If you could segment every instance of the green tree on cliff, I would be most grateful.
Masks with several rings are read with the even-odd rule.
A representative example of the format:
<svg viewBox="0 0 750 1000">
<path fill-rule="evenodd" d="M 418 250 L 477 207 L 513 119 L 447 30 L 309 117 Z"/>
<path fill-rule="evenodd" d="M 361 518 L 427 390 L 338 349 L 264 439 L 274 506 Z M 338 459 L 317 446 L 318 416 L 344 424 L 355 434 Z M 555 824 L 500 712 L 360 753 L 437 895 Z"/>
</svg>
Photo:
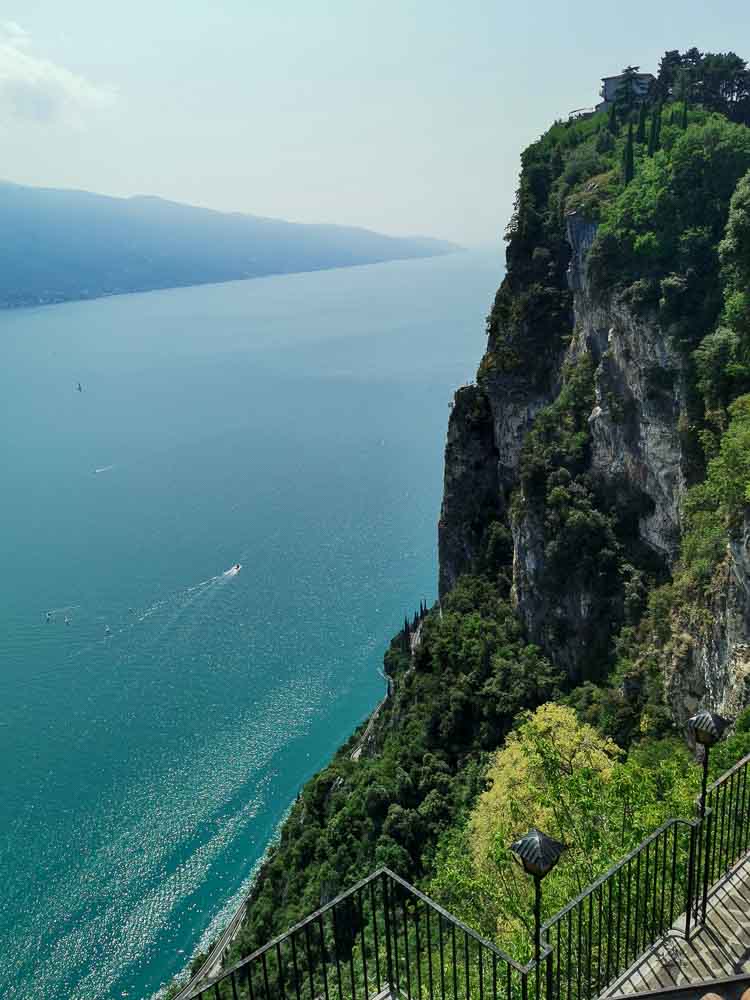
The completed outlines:
<svg viewBox="0 0 750 1000">
<path fill-rule="evenodd" d="M 615 103 L 624 120 L 628 120 L 637 102 L 636 83 L 639 72 L 639 66 L 626 66 L 621 72 L 621 79 L 616 92 Z"/>
<path fill-rule="evenodd" d="M 694 69 L 687 67 L 682 67 L 677 71 L 672 90 L 672 96 L 677 101 L 690 101 L 693 93 Z"/>
<path fill-rule="evenodd" d="M 667 50 L 661 60 L 658 72 L 656 87 L 656 91 L 660 101 L 667 100 L 671 95 L 679 71 L 683 64 L 683 58 L 678 50 Z"/>
<path fill-rule="evenodd" d="M 657 104 L 654 108 L 652 113 L 647 152 L 648 157 L 652 157 L 659 147 L 659 142 L 661 122 L 661 104 Z"/>
<path fill-rule="evenodd" d="M 640 104 L 638 122 L 635 138 L 637 142 L 643 144 L 646 140 L 647 105 L 645 101 Z"/>
<path fill-rule="evenodd" d="M 609 108 L 608 129 L 612 135 L 616 135 L 618 130 L 616 112 L 616 107 L 614 103 L 612 103 Z"/>
<path fill-rule="evenodd" d="M 625 185 L 628 185 L 634 176 L 634 159 L 633 136 L 633 126 L 631 121 L 628 128 L 628 134 L 623 156 L 623 180 Z"/>
</svg>

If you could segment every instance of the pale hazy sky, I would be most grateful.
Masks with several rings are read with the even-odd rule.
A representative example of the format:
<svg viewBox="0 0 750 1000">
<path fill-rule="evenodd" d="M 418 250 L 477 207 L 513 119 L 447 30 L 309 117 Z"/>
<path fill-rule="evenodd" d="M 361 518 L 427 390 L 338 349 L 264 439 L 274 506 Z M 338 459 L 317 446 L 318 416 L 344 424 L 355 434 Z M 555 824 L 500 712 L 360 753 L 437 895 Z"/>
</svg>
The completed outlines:
<svg viewBox="0 0 750 1000">
<path fill-rule="evenodd" d="M 468 244 L 497 240 L 511 209 L 520 150 L 554 119 L 596 101 L 599 78 L 632 63 L 653 71 L 665 48 L 733 49 L 750 60 L 750 2 L 727 0 L 711 9 L 705 0 L 578 0 L 574 4 L 544 0 L 274 0 L 0 0 L 0 177 L 24 184 L 81 188 L 116 195 L 146 193 L 216 208 L 292 219 L 360 225 L 390 233 L 435 235 Z"/>
</svg>

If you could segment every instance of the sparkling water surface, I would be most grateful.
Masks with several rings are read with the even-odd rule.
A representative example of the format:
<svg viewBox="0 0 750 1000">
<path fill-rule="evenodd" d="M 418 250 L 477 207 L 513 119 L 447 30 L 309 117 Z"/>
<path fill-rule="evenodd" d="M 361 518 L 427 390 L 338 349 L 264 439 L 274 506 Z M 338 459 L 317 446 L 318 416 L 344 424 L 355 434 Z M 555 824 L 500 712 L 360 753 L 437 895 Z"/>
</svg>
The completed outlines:
<svg viewBox="0 0 750 1000">
<path fill-rule="evenodd" d="M 500 276 L 499 254 L 471 252 L 446 257 L 144 294 L 0 314 L 0 477 L 0 788 L 0 954 L 0 995 L 11 1000 L 89 1000 L 149 997 L 181 968 L 229 914 L 301 783 L 322 766 L 383 694 L 382 654 L 405 614 L 436 595 L 436 533 L 448 406 L 454 387 L 471 379 L 484 347 L 484 319 Z M 223 575 L 239 561 L 240 574 Z"/>
</svg>

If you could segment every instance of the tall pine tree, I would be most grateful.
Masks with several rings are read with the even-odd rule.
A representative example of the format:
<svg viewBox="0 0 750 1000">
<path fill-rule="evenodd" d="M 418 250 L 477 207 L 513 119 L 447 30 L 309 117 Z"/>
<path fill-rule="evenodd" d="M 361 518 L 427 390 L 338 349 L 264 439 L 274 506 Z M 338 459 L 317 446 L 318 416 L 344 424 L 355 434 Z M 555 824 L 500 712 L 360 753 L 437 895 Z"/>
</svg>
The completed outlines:
<svg viewBox="0 0 750 1000">
<path fill-rule="evenodd" d="M 646 139 L 646 130 L 647 108 L 645 101 L 640 104 L 638 122 L 635 138 L 638 143 L 645 143 Z"/>
<path fill-rule="evenodd" d="M 633 124 L 629 123 L 627 139 L 623 157 L 623 176 L 624 184 L 627 186 L 633 178 L 634 174 L 634 159 L 633 136 Z"/>
<path fill-rule="evenodd" d="M 648 142 L 647 156 L 652 157 L 658 148 L 659 142 L 660 127 L 661 107 L 660 103 L 653 108 Z"/>
<path fill-rule="evenodd" d="M 608 128 L 611 134 L 616 135 L 618 130 L 617 124 L 616 109 L 615 102 L 611 103 L 609 111 Z"/>
</svg>

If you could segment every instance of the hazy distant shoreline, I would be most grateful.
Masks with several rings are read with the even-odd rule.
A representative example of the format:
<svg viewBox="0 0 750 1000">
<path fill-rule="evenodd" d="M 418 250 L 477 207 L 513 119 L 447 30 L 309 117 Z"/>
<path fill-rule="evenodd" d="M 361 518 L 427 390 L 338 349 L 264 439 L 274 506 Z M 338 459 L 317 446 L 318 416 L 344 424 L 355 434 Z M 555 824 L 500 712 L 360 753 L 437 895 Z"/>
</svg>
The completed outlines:
<svg viewBox="0 0 750 1000">
<path fill-rule="evenodd" d="M 388 235 L 359 227 L 301 223 L 237 213 L 226 213 L 152 197 L 115 198 L 84 191 L 29 187 L 0 181 L 0 225 L 6 239 L 0 252 L 0 308 L 24 308 L 172 288 L 181 288 L 275 275 L 309 272 L 390 261 L 433 257 L 457 251 L 458 245 L 429 237 Z"/>
<path fill-rule="evenodd" d="M 458 245 L 453 249 L 423 257 L 410 256 L 389 258 L 374 261 L 327 265 L 291 271 L 282 270 L 253 275 L 190 282 L 102 292 L 90 295 L 83 294 L 66 297 L 36 300 L 32 299 L 15 302 L 0 301 L 0 312 L 7 312 L 83 302 L 91 302 L 129 295 L 142 295 L 150 293 L 237 283 L 269 278 L 368 267 L 376 265 L 417 260 L 426 260 L 436 256 L 445 256 L 467 252 L 466 248 Z"/>
</svg>

